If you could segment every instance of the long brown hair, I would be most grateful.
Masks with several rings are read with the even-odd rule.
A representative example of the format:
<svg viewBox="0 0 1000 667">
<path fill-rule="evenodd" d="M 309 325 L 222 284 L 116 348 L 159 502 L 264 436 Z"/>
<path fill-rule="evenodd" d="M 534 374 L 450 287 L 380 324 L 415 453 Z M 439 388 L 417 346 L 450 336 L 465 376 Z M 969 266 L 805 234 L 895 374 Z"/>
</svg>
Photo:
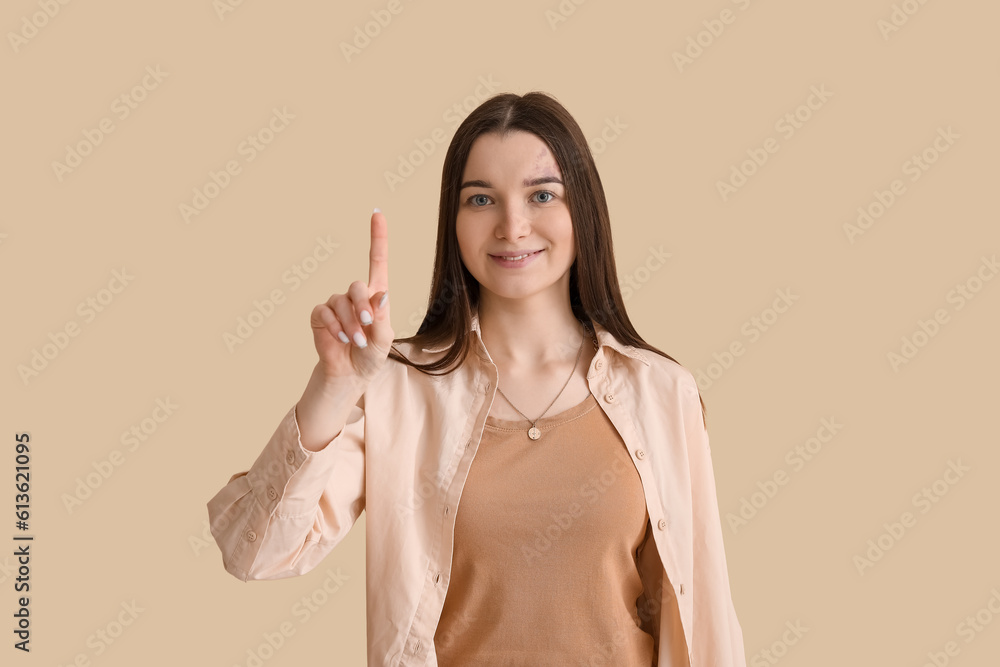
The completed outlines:
<svg viewBox="0 0 1000 667">
<path fill-rule="evenodd" d="M 624 344 L 650 351 L 678 363 L 674 358 L 644 341 L 636 331 L 627 314 L 617 279 L 609 214 L 603 187 L 587 141 L 576 121 L 556 99 L 548 94 L 535 91 L 521 96 L 511 93 L 499 93 L 480 104 L 458 127 L 445 156 L 442 174 L 436 249 L 428 309 L 415 335 L 393 341 L 411 343 L 418 347 L 433 347 L 453 342 L 447 353 L 435 361 L 424 364 L 413 363 L 393 347 L 388 357 L 431 375 L 450 373 L 462 364 L 475 343 L 471 330 L 472 309 L 479 304 L 479 284 L 461 261 L 456 232 L 461 179 L 474 141 L 482 134 L 495 133 L 504 136 L 513 131 L 523 131 L 536 135 L 548 145 L 561 171 L 573 227 L 576 257 L 570 271 L 570 300 L 573 313 L 581 322 L 598 322 Z M 699 392 L 703 421 L 707 426 L 705 405 Z"/>
</svg>

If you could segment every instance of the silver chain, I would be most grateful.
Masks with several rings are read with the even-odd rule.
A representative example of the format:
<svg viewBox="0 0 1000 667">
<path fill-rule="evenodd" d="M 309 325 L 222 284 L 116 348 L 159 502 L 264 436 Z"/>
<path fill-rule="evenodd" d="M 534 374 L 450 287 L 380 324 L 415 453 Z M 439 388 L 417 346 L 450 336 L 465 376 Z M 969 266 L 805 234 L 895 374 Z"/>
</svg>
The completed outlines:
<svg viewBox="0 0 1000 667">
<path fill-rule="evenodd" d="M 581 357 L 583 348 L 588 334 L 590 334 L 590 329 L 584 322 L 584 334 L 573 369 L 560 391 L 542 414 L 534 420 L 532 420 L 519 410 L 501 390 L 498 382 L 497 389 L 500 393 L 515 410 L 528 421 L 530 422 L 534 430 L 537 421 L 541 420 L 556 401 L 561 395 L 572 378 Z M 598 342 L 595 336 L 592 336 L 592 341 L 596 350 L 599 349 Z"/>
</svg>

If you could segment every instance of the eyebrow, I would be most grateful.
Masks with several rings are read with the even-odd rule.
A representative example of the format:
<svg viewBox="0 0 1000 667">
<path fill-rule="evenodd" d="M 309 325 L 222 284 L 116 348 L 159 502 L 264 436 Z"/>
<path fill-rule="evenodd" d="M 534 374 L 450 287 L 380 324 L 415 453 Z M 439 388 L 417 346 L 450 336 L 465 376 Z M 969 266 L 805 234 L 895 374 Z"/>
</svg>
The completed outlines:
<svg viewBox="0 0 1000 667">
<path fill-rule="evenodd" d="M 527 188 L 547 183 L 556 183 L 562 185 L 564 184 L 557 176 L 544 176 L 531 179 L 524 179 L 523 186 Z M 492 184 L 484 180 L 472 180 L 464 182 L 460 187 L 460 190 L 469 187 L 475 187 L 493 189 Z"/>
</svg>

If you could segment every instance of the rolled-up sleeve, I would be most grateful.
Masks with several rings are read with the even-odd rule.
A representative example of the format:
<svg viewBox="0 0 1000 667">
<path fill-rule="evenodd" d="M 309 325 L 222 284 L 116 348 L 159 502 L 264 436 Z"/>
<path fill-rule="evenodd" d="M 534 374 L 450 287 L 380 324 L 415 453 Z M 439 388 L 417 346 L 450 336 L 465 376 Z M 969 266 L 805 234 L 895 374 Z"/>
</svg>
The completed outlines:
<svg viewBox="0 0 1000 667">
<path fill-rule="evenodd" d="M 346 536 L 365 506 L 364 396 L 351 410 L 343 430 L 321 450 L 310 451 L 303 448 L 294 404 L 285 415 L 268 442 L 249 470 L 237 473 L 207 504 L 211 531 L 220 549 L 225 569 L 241 581 L 284 578 L 303 574 L 313 569 Z"/>
<path fill-rule="evenodd" d="M 693 549 L 694 580 L 691 593 L 693 597 L 693 663 L 723 667 L 746 667 L 746 661 L 743 635 L 732 598 L 708 434 L 701 410 L 697 386 L 692 376 L 688 391 L 684 418 L 691 470 L 693 524 Z"/>
</svg>

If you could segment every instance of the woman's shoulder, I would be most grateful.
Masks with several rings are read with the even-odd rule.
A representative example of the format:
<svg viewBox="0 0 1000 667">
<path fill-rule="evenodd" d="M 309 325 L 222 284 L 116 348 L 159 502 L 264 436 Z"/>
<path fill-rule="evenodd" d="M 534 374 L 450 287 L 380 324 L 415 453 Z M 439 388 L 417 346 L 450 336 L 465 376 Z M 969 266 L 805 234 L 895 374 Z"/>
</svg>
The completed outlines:
<svg viewBox="0 0 1000 667">
<path fill-rule="evenodd" d="M 609 348 L 629 361 L 623 366 L 633 373 L 651 377 L 656 380 L 681 385 L 688 387 L 696 385 L 693 374 L 684 366 L 673 358 L 667 356 L 649 343 L 642 341 L 643 345 L 636 345 L 627 343 L 620 340 L 604 327 L 598 326 L 598 337 L 603 339 L 604 347 Z"/>
<path fill-rule="evenodd" d="M 698 395 L 698 389 L 694 374 L 686 367 L 674 359 L 654 350 L 631 345 L 621 345 L 619 351 L 631 362 L 624 365 L 630 375 L 635 376 L 639 382 L 653 385 L 658 392 L 675 391 L 690 395 Z"/>
</svg>

